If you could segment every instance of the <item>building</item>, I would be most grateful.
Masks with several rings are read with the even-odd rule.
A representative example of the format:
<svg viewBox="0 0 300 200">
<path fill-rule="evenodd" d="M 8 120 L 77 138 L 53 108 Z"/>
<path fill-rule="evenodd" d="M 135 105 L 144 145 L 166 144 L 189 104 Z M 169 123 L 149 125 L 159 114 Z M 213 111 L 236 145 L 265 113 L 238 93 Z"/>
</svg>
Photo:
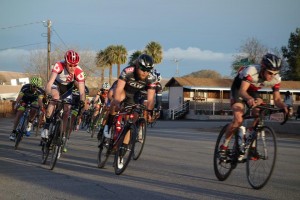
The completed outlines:
<svg viewBox="0 0 300 200">
<path fill-rule="evenodd" d="M 168 97 L 169 105 L 169 109 L 170 115 L 177 115 L 173 113 L 179 112 L 182 114 L 181 110 L 184 108 L 186 109 L 188 102 L 188 114 L 186 111 L 185 115 L 231 115 L 230 100 L 230 88 L 232 83 L 232 79 L 213 79 L 209 78 L 173 77 L 166 83 L 165 87 L 169 87 L 169 93 Z M 289 91 L 291 92 L 294 104 L 294 110 L 297 110 L 298 105 L 300 105 L 300 81 L 282 81 L 280 90 L 283 99 L 285 91 Z M 271 88 L 264 88 L 260 90 L 260 91 L 263 98 L 265 102 L 273 104 L 273 99 L 272 92 Z"/>
</svg>

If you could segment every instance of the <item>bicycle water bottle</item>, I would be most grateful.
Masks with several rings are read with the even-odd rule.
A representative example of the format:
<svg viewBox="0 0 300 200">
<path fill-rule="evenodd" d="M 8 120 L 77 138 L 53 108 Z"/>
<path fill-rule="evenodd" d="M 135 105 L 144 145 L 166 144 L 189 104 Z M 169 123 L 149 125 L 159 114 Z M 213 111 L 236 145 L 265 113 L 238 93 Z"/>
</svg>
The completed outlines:
<svg viewBox="0 0 300 200">
<path fill-rule="evenodd" d="M 241 154 L 244 154 L 244 147 L 245 145 L 244 140 L 246 132 L 246 128 L 244 126 L 240 126 L 238 132 L 238 141 L 239 149 Z"/>
</svg>

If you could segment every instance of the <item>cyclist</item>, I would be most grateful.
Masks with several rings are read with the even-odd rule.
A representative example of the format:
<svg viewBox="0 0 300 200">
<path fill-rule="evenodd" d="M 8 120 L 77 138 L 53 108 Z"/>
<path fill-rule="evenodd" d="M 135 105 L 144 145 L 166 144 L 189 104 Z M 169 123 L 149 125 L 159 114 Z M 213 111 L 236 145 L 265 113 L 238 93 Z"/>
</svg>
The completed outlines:
<svg viewBox="0 0 300 200">
<path fill-rule="evenodd" d="M 116 87 L 113 92 L 113 99 L 110 106 L 110 113 L 108 117 L 108 123 L 109 128 L 112 125 L 113 119 L 116 113 L 120 108 L 120 103 L 123 102 L 125 106 L 139 103 L 139 100 L 136 95 L 139 91 L 144 90 L 147 86 L 147 104 L 148 118 L 151 120 L 154 106 L 154 101 L 155 91 L 156 83 L 155 85 L 156 78 L 150 73 L 153 68 L 153 61 L 152 57 L 146 54 L 141 54 L 134 62 L 134 64 L 123 69 L 119 77 Z"/>
<path fill-rule="evenodd" d="M 41 88 L 42 82 L 40 78 L 36 77 L 32 77 L 29 81 L 29 84 L 25 84 L 21 89 L 19 94 L 16 100 L 16 103 L 14 109 L 17 110 L 13 125 L 13 129 L 11 134 L 9 138 L 14 141 L 15 140 L 16 128 L 21 117 L 25 110 L 28 103 L 30 103 L 33 105 L 38 106 L 43 110 L 41 111 L 45 112 L 43 105 L 44 90 Z M 37 109 L 32 108 L 30 112 L 28 123 L 27 131 L 26 135 L 30 136 L 30 132 L 32 125 L 33 121 L 36 116 L 38 109 Z"/>
<path fill-rule="evenodd" d="M 281 99 L 279 90 L 280 86 L 281 78 L 279 74 L 282 64 L 282 60 L 275 55 L 269 53 L 264 55 L 261 61 L 261 65 L 250 65 L 245 67 L 241 67 L 237 75 L 234 79 L 231 88 L 231 106 L 233 113 L 233 120 L 227 127 L 225 140 L 220 147 L 221 153 L 222 156 L 226 156 L 226 151 L 228 147 L 229 142 L 235 130 L 242 125 L 243 119 L 242 115 L 244 114 L 245 103 L 249 106 L 254 107 L 263 103 L 263 98 L 259 95 L 258 90 L 262 87 L 271 87 L 273 91 L 273 97 L 275 105 L 280 108 L 284 109 L 286 113 L 288 113 L 288 109 Z M 258 120 L 259 119 L 255 119 L 250 129 L 250 130 L 254 128 Z M 254 109 L 252 114 L 255 116 L 258 116 L 258 109 Z"/>
<path fill-rule="evenodd" d="M 92 125 L 96 126 L 95 122 L 94 121 L 98 114 L 99 114 L 100 110 L 100 109 L 104 107 L 107 101 L 107 96 L 110 86 L 110 84 L 106 82 L 105 81 L 102 85 L 102 88 L 100 88 L 96 95 L 94 99 L 94 111 L 92 119 Z M 103 115 L 103 112 L 101 112 L 100 115 L 100 117 L 102 113 Z"/>
<path fill-rule="evenodd" d="M 78 84 L 78 88 L 80 95 L 80 102 L 78 102 L 80 106 L 84 106 L 85 98 L 85 79 L 83 70 L 78 66 L 80 59 L 79 54 L 73 50 L 69 50 L 65 53 L 64 60 L 56 63 L 53 68 L 51 73 L 50 78 L 46 86 L 46 93 L 48 98 L 55 99 L 67 99 L 71 100 L 72 96 L 72 91 L 74 83 L 77 82 Z M 42 139 L 48 138 L 48 132 L 50 124 L 50 118 L 55 106 L 55 102 L 50 102 L 47 109 L 46 117 L 46 121 L 44 125 L 44 128 L 41 134 Z M 63 132 L 65 133 L 66 130 L 67 120 L 70 110 L 71 105 L 64 105 L 63 120 Z"/>
<path fill-rule="evenodd" d="M 160 82 L 162 78 L 159 72 L 155 69 L 154 68 L 153 72 L 156 78 L 157 82 L 156 81 L 156 86 L 155 91 L 156 95 L 155 108 L 154 108 L 156 111 L 156 115 L 155 117 L 156 119 L 160 117 L 160 113 L 162 108 L 161 103 L 162 105 L 162 86 Z"/>
</svg>

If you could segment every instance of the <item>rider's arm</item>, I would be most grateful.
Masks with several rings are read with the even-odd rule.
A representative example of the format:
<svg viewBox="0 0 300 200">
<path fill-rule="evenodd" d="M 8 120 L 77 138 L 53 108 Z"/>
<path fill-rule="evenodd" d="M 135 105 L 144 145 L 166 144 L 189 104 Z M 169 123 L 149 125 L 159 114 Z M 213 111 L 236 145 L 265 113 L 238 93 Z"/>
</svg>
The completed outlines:
<svg viewBox="0 0 300 200">
<path fill-rule="evenodd" d="M 282 101 L 280 94 L 280 92 L 278 91 L 274 91 L 273 94 L 274 104 L 279 108 L 280 108 L 284 109 L 286 113 L 288 113 L 288 109 L 286 104 Z"/>
<path fill-rule="evenodd" d="M 155 91 L 155 89 L 148 89 L 147 92 L 147 110 L 153 110 L 154 106 Z"/>
<path fill-rule="evenodd" d="M 247 104 L 250 106 L 254 106 L 255 104 L 255 99 L 249 95 L 247 91 L 251 84 L 252 83 L 250 83 L 246 81 L 242 81 L 241 84 L 239 91 L 239 96 L 243 98 L 246 102 L 247 100 Z"/>
<path fill-rule="evenodd" d="M 118 79 L 118 81 L 114 94 L 114 101 L 118 104 L 123 100 L 122 98 L 122 94 L 123 94 L 126 82 L 124 80 Z"/>
<path fill-rule="evenodd" d="M 85 92 L 85 83 L 83 82 L 79 82 L 78 85 L 78 87 L 80 95 L 80 100 L 84 102 L 85 100 L 86 95 Z"/>
<path fill-rule="evenodd" d="M 46 94 L 48 94 L 46 95 L 51 94 L 51 88 L 57 76 L 57 73 L 53 72 L 52 72 L 50 76 L 50 78 L 46 86 Z"/>
</svg>

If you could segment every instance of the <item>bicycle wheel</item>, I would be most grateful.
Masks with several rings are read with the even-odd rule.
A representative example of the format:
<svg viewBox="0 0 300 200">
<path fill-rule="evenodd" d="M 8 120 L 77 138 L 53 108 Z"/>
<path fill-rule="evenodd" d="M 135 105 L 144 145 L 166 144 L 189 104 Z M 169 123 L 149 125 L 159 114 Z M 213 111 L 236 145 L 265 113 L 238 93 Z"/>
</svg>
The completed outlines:
<svg viewBox="0 0 300 200">
<path fill-rule="evenodd" d="M 51 150 L 50 169 L 53 170 L 56 164 L 58 157 L 58 156 L 61 152 L 61 145 L 62 143 L 60 135 L 61 133 L 61 121 L 58 121 L 55 126 L 55 128 L 53 134 L 54 134 L 53 137 L 52 142 L 50 146 Z"/>
<path fill-rule="evenodd" d="M 114 165 L 115 174 L 119 175 L 123 173 L 127 167 L 132 157 L 133 152 L 135 143 L 136 135 L 136 126 L 133 124 L 131 124 L 130 127 L 125 127 L 122 132 L 121 135 L 121 137 L 118 144 L 116 154 L 115 152 Z M 128 143 L 129 144 L 124 144 L 124 141 L 126 134 L 129 134 L 130 139 Z"/>
<path fill-rule="evenodd" d="M 15 143 L 15 147 L 14 145 L 15 150 L 17 150 L 21 141 L 23 137 L 23 134 L 26 130 L 26 125 L 28 124 L 28 120 L 25 116 L 22 116 L 21 120 L 20 118 L 20 124 L 18 126 L 16 134 Z"/>
<path fill-rule="evenodd" d="M 109 157 L 112 150 L 112 142 L 113 142 L 110 138 L 106 138 L 103 133 L 100 141 L 101 141 L 98 147 L 99 148 L 97 160 L 97 164 L 98 168 L 104 168 L 105 165 Z M 109 131 L 111 132 L 112 131 L 112 127 Z M 110 135 L 112 135 L 111 133 Z"/>
<path fill-rule="evenodd" d="M 97 125 L 100 117 L 100 115 L 98 114 L 93 122 L 92 121 L 91 128 L 91 138 L 93 138 L 93 136 L 94 136 L 97 129 Z"/>
<path fill-rule="evenodd" d="M 146 123 L 145 119 L 141 118 L 143 119 L 139 119 L 137 130 L 136 138 L 135 143 L 133 154 L 133 160 L 137 160 L 140 156 L 143 150 L 145 144 L 146 136 Z"/>
<path fill-rule="evenodd" d="M 275 133 L 272 128 L 265 126 L 258 131 L 257 136 L 251 143 L 248 153 L 246 166 L 247 174 L 247 178 L 250 185 L 255 189 L 260 189 L 266 185 L 271 176 L 275 166 L 277 151 L 277 146 L 276 137 Z"/>
<path fill-rule="evenodd" d="M 50 150 L 49 148 L 51 144 L 51 139 L 49 138 L 50 139 L 46 142 L 43 142 L 42 147 L 42 164 L 46 164 L 49 154 Z"/>
<path fill-rule="evenodd" d="M 225 139 L 225 134 L 228 124 L 222 128 L 222 129 L 217 139 L 214 152 L 214 170 L 215 174 L 218 179 L 218 180 L 223 181 L 227 179 L 231 173 L 234 168 L 236 167 L 237 163 L 238 153 L 236 147 L 236 142 L 237 144 L 236 137 L 234 136 L 232 137 L 228 145 L 228 148 L 226 152 L 226 157 L 220 155 L 220 147 L 222 143 Z"/>
</svg>

